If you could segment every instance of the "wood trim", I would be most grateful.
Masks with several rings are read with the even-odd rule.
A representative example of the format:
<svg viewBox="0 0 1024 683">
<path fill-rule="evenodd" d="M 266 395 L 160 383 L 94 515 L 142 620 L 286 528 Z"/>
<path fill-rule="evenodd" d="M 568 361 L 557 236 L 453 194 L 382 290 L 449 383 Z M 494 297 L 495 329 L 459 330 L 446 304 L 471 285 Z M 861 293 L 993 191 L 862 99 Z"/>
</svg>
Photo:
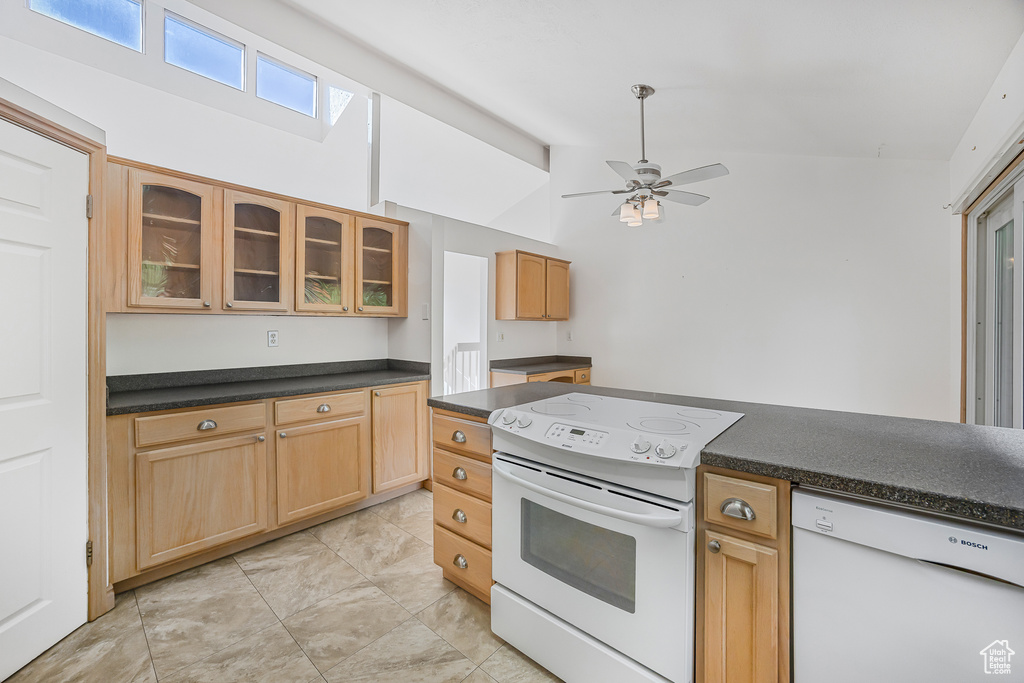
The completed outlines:
<svg viewBox="0 0 1024 683">
<path fill-rule="evenodd" d="M 438 408 L 431 408 L 434 415 L 440 415 L 453 418 L 485 424 L 487 424 L 487 418 L 480 417 Z"/>
<path fill-rule="evenodd" d="M 296 202 L 323 210 L 337 212 L 340 207 L 330 205 L 262 190 L 178 171 L 169 170 L 163 167 L 119 157 L 111 156 L 109 161 L 142 170 L 154 172 L 204 184 L 211 184 L 226 190 L 233 190 L 288 202 Z M 342 208 L 343 212 L 354 217 L 361 217 L 395 225 L 409 226 L 408 222 L 368 213 Z"/>
<path fill-rule="evenodd" d="M 968 217 L 977 207 L 987 197 L 1020 165 L 1024 162 L 1024 152 L 1022 150 L 968 207 L 962 214 L 961 235 L 961 365 L 960 378 L 961 382 L 960 399 L 960 423 L 966 423 L 967 411 L 967 317 L 967 288 L 968 266 L 967 260 L 968 232 Z"/>
<path fill-rule="evenodd" d="M 114 607 L 114 592 L 108 574 L 106 427 L 106 346 L 104 230 L 105 222 L 105 179 L 108 160 L 106 146 L 5 100 L 0 99 L 0 117 L 89 155 L 89 193 L 94 197 L 93 216 L 89 221 L 88 252 L 95 256 L 88 261 L 88 399 L 88 537 L 94 543 L 93 561 L 88 570 L 88 619 L 93 620 Z"/>
</svg>

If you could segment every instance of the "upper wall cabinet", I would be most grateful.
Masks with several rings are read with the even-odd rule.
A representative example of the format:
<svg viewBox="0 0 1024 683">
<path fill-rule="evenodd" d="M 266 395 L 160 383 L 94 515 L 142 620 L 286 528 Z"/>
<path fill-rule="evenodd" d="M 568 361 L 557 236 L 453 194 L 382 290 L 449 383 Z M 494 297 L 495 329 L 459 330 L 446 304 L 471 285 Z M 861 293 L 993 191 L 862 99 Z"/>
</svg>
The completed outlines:
<svg viewBox="0 0 1024 683">
<path fill-rule="evenodd" d="M 127 285 L 128 305 L 188 309 L 208 309 L 212 306 L 215 256 L 214 190 L 211 186 L 152 172 L 130 169 L 128 175 L 127 257 L 128 264 Z"/>
<path fill-rule="evenodd" d="M 405 317 L 407 313 L 407 227 L 361 217 L 356 220 L 355 270 L 356 302 L 357 312 L 367 315 Z"/>
<path fill-rule="evenodd" d="M 569 320 L 569 261 L 544 256 L 516 250 L 496 253 L 496 298 L 495 315 L 498 320 Z"/>
<path fill-rule="evenodd" d="M 369 216 L 236 187 L 220 187 L 214 181 L 116 159 L 108 159 L 105 191 L 107 239 L 102 276 L 106 312 L 253 313 L 379 317 L 405 317 L 407 313 L 408 261 L 408 224 L 388 218 Z"/>
<path fill-rule="evenodd" d="M 229 190 L 224 191 L 224 308 L 229 309 L 287 311 L 291 293 L 290 252 L 293 205 L 287 202 Z"/>
<path fill-rule="evenodd" d="M 353 307 L 353 290 L 354 278 L 351 254 L 354 241 L 351 217 L 346 214 L 299 205 L 297 209 L 295 308 L 299 311 L 316 311 L 342 313 L 350 312 Z"/>
</svg>

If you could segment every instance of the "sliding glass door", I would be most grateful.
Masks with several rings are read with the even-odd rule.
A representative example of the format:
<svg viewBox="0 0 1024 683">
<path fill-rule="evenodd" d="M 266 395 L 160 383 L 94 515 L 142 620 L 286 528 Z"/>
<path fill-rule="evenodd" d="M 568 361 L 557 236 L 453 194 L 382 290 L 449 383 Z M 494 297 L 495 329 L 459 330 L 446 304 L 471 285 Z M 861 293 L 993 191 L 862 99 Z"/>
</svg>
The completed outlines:
<svg viewBox="0 0 1024 683">
<path fill-rule="evenodd" d="M 971 259 L 973 275 L 970 281 L 968 322 L 974 333 L 968 341 L 968 395 L 975 407 L 968 407 L 968 421 L 978 424 L 1024 428 L 1024 271 L 1024 176 L 1018 174 L 1015 179 L 1000 186 L 969 217 L 968 225 L 973 234 Z"/>
</svg>

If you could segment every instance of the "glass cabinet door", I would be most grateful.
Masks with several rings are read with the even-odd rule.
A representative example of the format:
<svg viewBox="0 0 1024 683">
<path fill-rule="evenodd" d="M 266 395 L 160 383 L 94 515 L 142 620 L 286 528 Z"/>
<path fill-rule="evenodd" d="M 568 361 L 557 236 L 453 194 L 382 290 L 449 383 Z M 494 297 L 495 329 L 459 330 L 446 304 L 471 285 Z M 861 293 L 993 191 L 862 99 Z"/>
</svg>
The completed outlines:
<svg viewBox="0 0 1024 683">
<path fill-rule="evenodd" d="M 407 275 L 405 258 L 407 233 L 405 227 L 361 217 L 357 219 L 356 234 L 355 265 L 356 312 L 366 315 L 385 316 L 389 315 L 400 316 L 405 315 L 405 292 Z"/>
<path fill-rule="evenodd" d="M 147 306 L 182 308 L 210 308 L 212 300 L 213 218 L 213 187 L 160 174 L 132 169 L 129 175 L 129 204 L 128 227 L 129 253 L 128 302 L 130 306 Z"/>
<path fill-rule="evenodd" d="M 342 213 L 299 205 L 297 209 L 295 304 L 295 310 L 352 313 L 353 300 L 352 291 L 353 285 L 352 260 L 353 238 L 351 217 Z"/>
<path fill-rule="evenodd" d="M 235 310 L 287 310 L 290 292 L 284 292 L 291 282 L 288 270 L 291 217 L 292 208 L 288 202 L 226 190 L 224 201 L 225 220 L 224 225 L 224 308 Z"/>
</svg>

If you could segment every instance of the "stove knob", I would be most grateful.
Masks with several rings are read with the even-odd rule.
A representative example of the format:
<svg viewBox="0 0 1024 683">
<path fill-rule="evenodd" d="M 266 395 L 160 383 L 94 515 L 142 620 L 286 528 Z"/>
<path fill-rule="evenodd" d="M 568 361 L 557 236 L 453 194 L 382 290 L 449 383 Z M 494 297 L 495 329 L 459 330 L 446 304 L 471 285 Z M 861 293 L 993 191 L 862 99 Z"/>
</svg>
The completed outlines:
<svg viewBox="0 0 1024 683">
<path fill-rule="evenodd" d="M 631 449 L 634 453 L 641 454 L 647 452 L 651 447 L 651 443 L 645 439 L 642 435 L 638 435 L 631 445 Z"/>
<path fill-rule="evenodd" d="M 520 428 L 525 428 L 532 424 L 532 419 L 528 416 L 524 415 L 518 419 L 517 424 Z"/>
<path fill-rule="evenodd" d="M 658 457 L 662 459 L 668 459 L 674 456 L 677 451 L 676 447 L 664 440 L 655 448 L 655 452 Z"/>
<path fill-rule="evenodd" d="M 516 415 L 511 411 L 506 411 L 501 418 L 503 425 L 510 425 L 516 421 Z"/>
</svg>

